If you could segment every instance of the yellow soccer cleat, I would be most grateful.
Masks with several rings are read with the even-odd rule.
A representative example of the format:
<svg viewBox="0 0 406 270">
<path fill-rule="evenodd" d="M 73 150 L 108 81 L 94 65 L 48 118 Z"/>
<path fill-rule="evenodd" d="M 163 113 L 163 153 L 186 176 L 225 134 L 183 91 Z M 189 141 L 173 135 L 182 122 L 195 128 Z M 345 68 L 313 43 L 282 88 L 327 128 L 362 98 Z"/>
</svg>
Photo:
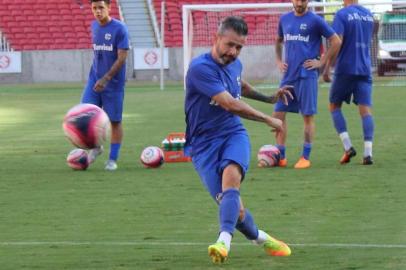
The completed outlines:
<svg viewBox="0 0 406 270">
<path fill-rule="evenodd" d="M 228 255 L 228 251 L 224 243 L 222 242 L 216 242 L 218 243 L 213 244 L 208 247 L 208 254 L 212 259 L 213 263 L 219 264 L 225 262 L 227 259 Z"/>
<path fill-rule="evenodd" d="M 308 160 L 303 157 L 301 157 L 294 166 L 295 169 L 305 169 L 311 167 L 311 163 L 310 160 Z"/>
<path fill-rule="evenodd" d="M 271 256 L 290 256 L 291 252 L 291 250 L 287 244 L 268 235 L 268 239 L 264 242 L 264 249 L 267 254 Z"/>
</svg>

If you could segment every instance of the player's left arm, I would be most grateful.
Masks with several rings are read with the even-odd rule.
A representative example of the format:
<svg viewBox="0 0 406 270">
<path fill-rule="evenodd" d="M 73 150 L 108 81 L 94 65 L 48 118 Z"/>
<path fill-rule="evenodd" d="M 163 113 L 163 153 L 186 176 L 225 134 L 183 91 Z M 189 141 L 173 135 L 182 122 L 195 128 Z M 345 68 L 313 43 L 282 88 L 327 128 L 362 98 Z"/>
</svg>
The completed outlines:
<svg viewBox="0 0 406 270">
<path fill-rule="evenodd" d="M 293 90 L 293 86 L 289 85 L 285 85 L 275 91 L 275 93 L 271 95 L 265 95 L 257 91 L 256 91 L 254 87 L 244 80 L 241 80 L 242 91 L 242 96 L 246 97 L 247 98 L 255 100 L 273 104 L 275 103 L 280 99 L 281 99 L 283 103 L 287 105 L 288 103 L 288 98 L 293 99 L 293 96 L 291 92 Z"/>
<path fill-rule="evenodd" d="M 121 69 L 125 62 L 128 55 L 128 50 L 124 49 L 118 49 L 118 56 L 116 60 L 113 64 L 111 68 L 109 70 L 102 78 L 97 81 L 94 87 L 94 90 L 98 92 L 103 91 L 107 84 L 118 72 Z"/>
<path fill-rule="evenodd" d="M 326 37 L 330 45 L 326 52 L 323 54 L 320 60 L 314 59 L 309 59 L 304 62 L 303 66 L 309 70 L 313 69 L 317 69 L 323 67 L 326 63 L 327 59 L 330 59 L 338 54 L 341 44 L 341 40 L 334 30 L 321 18 L 319 18 L 319 26 L 321 30 L 320 31 L 322 36 Z"/>
</svg>

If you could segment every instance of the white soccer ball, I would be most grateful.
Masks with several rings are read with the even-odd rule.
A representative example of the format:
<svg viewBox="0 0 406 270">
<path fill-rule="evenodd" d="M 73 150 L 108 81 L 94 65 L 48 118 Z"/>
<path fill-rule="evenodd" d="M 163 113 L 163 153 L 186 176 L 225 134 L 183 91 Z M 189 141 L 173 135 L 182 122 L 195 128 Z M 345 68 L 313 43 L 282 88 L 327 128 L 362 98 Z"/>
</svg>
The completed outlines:
<svg viewBox="0 0 406 270">
<path fill-rule="evenodd" d="M 157 168 L 161 166 L 164 162 L 164 156 L 163 152 L 160 147 L 154 146 L 147 146 L 142 152 L 140 158 L 142 164 L 147 168 Z"/>
<path fill-rule="evenodd" d="M 280 153 L 279 149 L 275 146 L 271 145 L 263 145 L 259 150 L 257 156 L 258 162 L 258 166 L 261 167 L 273 167 L 278 165 L 280 158 Z"/>
<path fill-rule="evenodd" d="M 71 143 L 75 146 L 82 149 L 92 149 L 101 146 L 105 142 L 110 131 L 110 122 L 108 117 L 104 110 L 97 106 L 92 104 L 83 103 L 75 106 L 68 111 L 63 120 L 63 129 L 66 136 Z"/>
<path fill-rule="evenodd" d="M 82 149 L 74 149 L 68 154 L 67 159 L 67 165 L 73 169 L 76 170 L 86 170 L 88 167 L 89 165 L 88 152 Z"/>
</svg>

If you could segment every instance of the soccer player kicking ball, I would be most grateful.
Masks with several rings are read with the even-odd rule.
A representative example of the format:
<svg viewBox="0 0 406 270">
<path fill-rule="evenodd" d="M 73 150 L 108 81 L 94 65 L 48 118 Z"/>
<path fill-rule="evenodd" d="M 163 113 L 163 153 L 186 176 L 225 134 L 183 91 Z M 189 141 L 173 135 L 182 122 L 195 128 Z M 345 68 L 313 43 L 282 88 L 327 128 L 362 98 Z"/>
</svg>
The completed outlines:
<svg viewBox="0 0 406 270">
<path fill-rule="evenodd" d="M 343 144 L 345 152 L 340 161 L 341 164 L 346 164 L 357 154 L 352 144 L 347 130 L 346 121 L 342 113 L 341 108 L 343 102 L 350 103 L 352 96 L 352 100 L 358 107 L 360 116 L 362 121 L 364 140 L 364 150 L 363 165 L 369 165 L 373 164 L 372 155 L 372 144 L 374 132 L 374 123 L 371 110 L 372 100 L 371 94 L 372 90 L 371 64 L 370 49 L 373 36 L 374 21 L 372 13 L 364 7 L 360 6 L 356 0 L 344 0 L 344 7 L 337 12 L 334 18 L 333 24 L 333 28 L 341 38 L 343 42 L 336 61 L 335 68 L 335 76 L 330 91 L 330 111 L 335 128 Z M 334 54 L 326 65 L 323 76 L 325 81 L 330 81 L 329 74 L 331 64 L 336 60 Z"/>
<path fill-rule="evenodd" d="M 285 153 L 286 149 L 287 127 L 286 112 L 301 113 L 304 121 L 304 139 L 302 155 L 294 167 L 298 169 L 303 169 L 311 167 L 310 157 L 315 129 L 314 116 L 317 112 L 318 80 L 318 69 L 324 65 L 327 58 L 338 51 L 340 43 L 340 39 L 334 32 L 332 28 L 319 16 L 307 10 L 308 0 L 292 0 L 294 11 L 282 15 L 279 22 L 278 31 L 278 36 L 275 48 L 278 67 L 283 74 L 281 85 L 289 84 L 294 86 L 294 95 L 295 99 L 286 105 L 279 101 L 275 106 L 273 116 L 283 121 L 283 131 L 276 134 L 276 145 L 280 151 L 281 155 L 281 159 L 278 165 L 281 167 L 287 167 L 287 161 Z M 330 47 L 319 61 L 321 42 L 323 36 L 327 38 L 331 45 Z M 284 48 L 284 57 L 282 57 L 283 46 Z"/>
<path fill-rule="evenodd" d="M 120 21 L 109 17 L 110 5 L 110 0 L 92 0 L 91 5 L 92 11 L 95 18 L 91 25 L 94 56 L 93 62 L 89 74 L 88 81 L 83 93 L 81 102 L 94 104 L 102 108 L 107 114 L 111 122 L 111 136 L 110 155 L 105 167 L 106 170 L 112 171 L 117 169 L 117 163 L 123 135 L 122 123 L 122 117 L 125 81 L 125 73 L 126 69 L 125 64 L 129 48 L 128 28 Z M 91 150 L 89 153 L 89 162 L 91 163 L 103 152 L 103 148 L 99 147 Z"/>
<path fill-rule="evenodd" d="M 239 230 L 248 239 L 262 246 L 269 255 L 280 256 L 288 256 L 291 252 L 286 244 L 272 237 L 265 232 L 258 229 L 250 212 L 244 206 L 240 197 L 240 186 L 247 171 L 250 159 L 250 144 L 247 132 L 243 126 L 240 117 L 265 123 L 278 133 L 283 129 L 281 121 L 254 109 L 246 103 L 240 100 L 241 95 L 254 99 L 271 102 L 280 99 L 291 99 L 289 87 L 281 88 L 272 97 L 266 97 L 257 92 L 247 83 L 241 79 L 242 65 L 238 56 L 247 39 L 248 29 L 246 22 L 241 17 L 227 17 L 222 22 L 214 38 L 214 42 L 210 53 L 203 54 L 192 60 L 186 76 L 186 96 L 185 100 L 186 128 L 186 140 L 185 153 L 192 157 L 193 164 L 200 177 L 202 182 L 212 197 L 218 203 L 220 228 L 218 240 L 207 248 L 209 255 L 216 264 L 226 261 L 230 250 L 231 242 L 235 229 Z"/>
</svg>

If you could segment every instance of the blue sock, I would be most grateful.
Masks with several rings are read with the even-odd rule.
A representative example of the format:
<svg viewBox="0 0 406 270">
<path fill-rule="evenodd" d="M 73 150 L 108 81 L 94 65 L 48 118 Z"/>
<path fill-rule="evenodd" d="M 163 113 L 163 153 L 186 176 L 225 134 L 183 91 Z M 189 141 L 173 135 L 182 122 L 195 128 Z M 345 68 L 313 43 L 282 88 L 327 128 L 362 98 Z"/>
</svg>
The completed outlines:
<svg viewBox="0 0 406 270">
<path fill-rule="evenodd" d="M 310 152 L 311 154 L 312 144 L 310 143 L 304 143 L 303 146 L 303 151 L 302 156 L 307 160 L 309 160 Z"/>
<path fill-rule="evenodd" d="M 285 157 L 285 153 L 286 149 L 285 145 L 281 145 L 277 144 L 276 147 L 279 149 L 280 153 L 280 159 L 284 159 Z"/>
<path fill-rule="evenodd" d="M 112 160 L 117 161 L 118 158 L 121 145 L 121 143 L 111 143 L 110 148 L 110 152 L 109 159 Z"/>
<path fill-rule="evenodd" d="M 347 131 L 346 122 L 346 121 L 342 113 L 341 109 L 337 109 L 332 112 L 331 113 L 332 119 L 336 130 L 338 134 L 340 134 Z"/>
<path fill-rule="evenodd" d="M 374 131 L 374 123 L 372 115 L 365 115 L 362 119 L 363 132 L 364 136 L 364 141 L 373 141 Z"/>
<path fill-rule="evenodd" d="M 222 197 L 219 208 L 220 232 L 227 232 L 233 234 L 238 220 L 240 207 L 240 194 L 239 190 L 235 189 L 228 189 L 222 193 Z"/>
<path fill-rule="evenodd" d="M 245 209 L 245 213 L 244 220 L 238 222 L 236 226 L 237 230 L 238 230 L 249 240 L 256 240 L 258 237 L 258 229 L 251 214 L 248 210 L 249 209 Z"/>
</svg>

